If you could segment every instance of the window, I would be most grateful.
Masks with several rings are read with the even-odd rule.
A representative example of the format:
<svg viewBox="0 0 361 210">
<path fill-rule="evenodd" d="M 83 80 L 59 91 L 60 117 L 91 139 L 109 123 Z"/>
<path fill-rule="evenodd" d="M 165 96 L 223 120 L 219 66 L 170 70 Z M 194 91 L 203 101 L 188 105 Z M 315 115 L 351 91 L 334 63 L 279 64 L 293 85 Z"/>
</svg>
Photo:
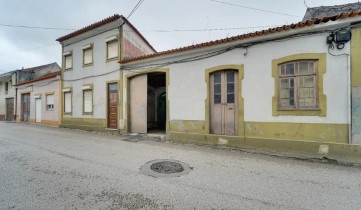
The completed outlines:
<svg viewBox="0 0 361 210">
<path fill-rule="evenodd" d="M 113 40 L 106 42 L 107 48 L 107 59 L 117 58 L 118 56 L 118 40 L 116 39 L 114 40 Z"/>
<path fill-rule="evenodd" d="M 93 111 L 93 91 L 91 90 L 84 90 L 83 93 L 83 113 L 86 114 L 91 114 Z"/>
<path fill-rule="evenodd" d="M 5 82 L 5 94 L 9 93 L 8 92 L 9 86 L 9 82 Z"/>
<path fill-rule="evenodd" d="M 93 46 L 91 45 L 86 45 L 88 46 L 84 46 L 83 49 L 83 65 L 91 65 L 93 62 Z"/>
<path fill-rule="evenodd" d="M 50 111 L 54 110 L 54 95 L 46 95 L 46 108 L 49 112 Z"/>
<path fill-rule="evenodd" d="M 67 52 L 69 53 L 65 53 L 64 56 L 64 69 L 67 70 L 72 68 L 73 61 L 72 54 L 71 52 Z"/>
<path fill-rule="evenodd" d="M 64 113 L 71 113 L 72 111 L 72 96 L 71 92 L 64 92 Z"/>
<path fill-rule="evenodd" d="M 317 61 L 306 60 L 300 61 L 289 62 L 279 65 L 279 89 L 278 100 L 279 98 L 278 108 L 282 110 L 293 110 L 314 109 L 318 109 L 317 82 Z"/>
<path fill-rule="evenodd" d="M 321 116 L 323 117 L 327 115 L 327 98 L 323 91 L 323 76 L 326 72 L 326 53 L 303 53 L 301 54 L 296 54 L 272 60 L 272 75 L 274 79 L 275 94 L 272 99 L 272 115 L 275 116 L 285 115 L 300 116 Z"/>
</svg>

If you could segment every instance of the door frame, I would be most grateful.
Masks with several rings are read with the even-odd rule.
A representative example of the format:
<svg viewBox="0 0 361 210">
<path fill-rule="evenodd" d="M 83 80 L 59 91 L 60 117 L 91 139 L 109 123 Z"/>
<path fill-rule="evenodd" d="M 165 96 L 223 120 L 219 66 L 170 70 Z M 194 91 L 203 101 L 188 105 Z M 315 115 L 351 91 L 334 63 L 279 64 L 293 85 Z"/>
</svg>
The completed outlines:
<svg viewBox="0 0 361 210">
<path fill-rule="evenodd" d="M 126 91 L 126 101 L 125 105 L 126 109 L 126 120 L 125 127 L 126 133 L 130 133 L 130 98 L 130 80 L 135 77 L 140 75 L 152 73 L 156 72 L 165 73 L 166 85 L 165 84 L 166 92 L 166 134 L 170 133 L 169 132 L 170 118 L 169 113 L 170 109 L 169 104 L 169 82 L 169 68 L 156 68 L 158 69 L 150 68 L 152 69 L 137 70 L 136 72 L 132 73 L 128 73 L 126 76 L 126 85 L 125 83 Z"/>
<path fill-rule="evenodd" d="M 109 81 L 106 81 L 106 98 L 107 96 L 106 103 L 106 128 L 108 129 L 112 129 L 114 128 L 109 128 L 108 120 L 109 106 L 109 90 L 108 88 L 109 84 L 116 83 L 117 83 L 118 87 L 118 102 L 117 109 L 118 107 L 117 114 L 117 127 L 116 129 L 118 130 L 120 125 L 118 124 L 120 124 L 119 120 L 120 116 L 120 108 L 122 108 L 121 103 L 121 94 L 120 92 L 124 90 L 122 89 L 121 88 L 121 82 L 118 80 L 113 80 Z"/>
<path fill-rule="evenodd" d="M 242 95 L 242 81 L 244 77 L 244 65 L 242 64 L 240 65 L 222 65 L 214 67 L 207 69 L 205 69 L 205 78 L 207 93 L 205 103 L 205 134 L 216 135 L 211 133 L 211 124 L 210 120 L 211 114 L 211 106 L 210 101 L 211 95 L 210 97 L 211 91 L 211 84 L 210 80 L 211 74 L 219 71 L 223 71 L 230 70 L 238 72 L 238 91 L 237 89 L 238 97 L 238 136 L 244 138 L 245 136 L 245 132 L 244 113 L 244 99 Z"/>
</svg>

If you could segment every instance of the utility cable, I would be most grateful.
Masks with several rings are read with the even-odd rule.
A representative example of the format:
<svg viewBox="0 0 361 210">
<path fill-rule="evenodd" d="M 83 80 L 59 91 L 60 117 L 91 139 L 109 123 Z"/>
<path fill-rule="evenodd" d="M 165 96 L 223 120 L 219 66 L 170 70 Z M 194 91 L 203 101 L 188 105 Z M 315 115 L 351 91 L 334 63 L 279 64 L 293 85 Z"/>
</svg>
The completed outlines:
<svg viewBox="0 0 361 210">
<path fill-rule="evenodd" d="M 208 0 L 211 1 L 219 3 L 228 5 L 242 8 L 258 11 L 270 13 L 275 14 L 287 16 L 293 17 L 297 17 L 299 18 L 302 16 L 300 16 L 284 13 L 271 11 L 269 10 L 260 9 L 252 7 L 245 6 L 237 4 L 230 3 L 216 0 Z"/>
<path fill-rule="evenodd" d="M 140 30 L 140 32 L 201 32 L 216 31 L 235 30 L 253 29 L 277 27 L 281 25 L 265 25 L 263 26 L 259 26 L 241 27 L 221 28 L 215 28 L 195 29 L 158 29 L 144 30 Z M 2 24 L 0 22 L 0 26 L 18 28 L 35 29 L 54 30 L 66 30 L 75 31 L 79 29 L 62 28 L 58 27 L 50 27 L 36 26 L 22 25 Z M 101 32 L 106 31 L 110 31 L 108 30 L 94 30 Z M 131 30 L 125 30 L 123 31 L 134 32 Z M 115 30 L 119 30 L 117 29 L 112 29 Z"/>
<path fill-rule="evenodd" d="M 128 20 L 140 6 L 143 2 L 145 0 L 139 0 L 135 7 L 133 9 L 127 17 Z"/>
</svg>

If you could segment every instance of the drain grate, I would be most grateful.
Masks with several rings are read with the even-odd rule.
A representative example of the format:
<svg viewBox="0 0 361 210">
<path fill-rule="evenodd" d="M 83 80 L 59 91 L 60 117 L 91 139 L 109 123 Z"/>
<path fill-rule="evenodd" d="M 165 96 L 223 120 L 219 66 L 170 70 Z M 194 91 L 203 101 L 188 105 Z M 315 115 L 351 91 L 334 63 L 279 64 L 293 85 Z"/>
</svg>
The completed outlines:
<svg viewBox="0 0 361 210">
<path fill-rule="evenodd" d="M 174 173 L 178 173 L 184 171 L 184 169 L 181 164 L 177 163 L 178 162 L 167 161 L 163 161 L 161 162 L 154 163 L 150 166 L 151 170 L 152 170 L 159 173 L 169 174 Z"/>
<path fill-rule="evenodd" d="M 178 177 L 182 175 L 188 174 L 193 168 L 188 165 L 188 164 L 175 160 L 163 159 L 159 159 L 161 160 L 155 160 L 148 162 L 141 167 L 140 170 L 143 174 L 158 178 L 161 177 Z"/>
</svg>

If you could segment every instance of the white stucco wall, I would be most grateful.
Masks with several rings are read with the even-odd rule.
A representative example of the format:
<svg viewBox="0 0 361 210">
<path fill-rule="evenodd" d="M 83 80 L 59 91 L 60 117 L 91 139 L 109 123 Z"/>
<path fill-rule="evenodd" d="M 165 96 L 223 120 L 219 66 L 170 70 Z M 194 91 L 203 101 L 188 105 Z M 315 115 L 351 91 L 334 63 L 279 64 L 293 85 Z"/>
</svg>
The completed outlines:
<svg viewBox="0 0 361 210">
<path fill-rule="evenodd" d="M 63 72 L 63 87 L 72 87 L 72 115 L 64 115 L 64 117 L 83 118 L 95 118 L 106 119 L 106 102 L 107 98 L 106 91 L 106 82 L 109 81 L 119 80 L 120 77 L 118 60 L 106 62 L 106 44 L 105 39 L 119 34 L 119 30 L 111 30 L 80 41 L 70 45 L 64 46 L 64 52 L 73 50 L 73 66 L 72 70 Z M 83 91 L 81 87 L 87 84 L 93 84 L 93 115 L 83 115 Z M 83 55 L 82 46 L 93 43 L 93 66 L 83 67 Z M 96 76 L 96 77 L 81 79 L 90 76 Z M 97 76 L 96 75 L 107 74 L 102 76 Z M 66 81 L 68 80 L 78 80 L 76 81 Z"/>
<path fill-rule="evenodd" d="M 18 119 L 20 119 L 21 113 L 21 97 L 22 93 L 26 93 L 30 91 L 30 120 L 35 121 L 35 95 L 40 95 L 41 103 L 41 117 L 42 121 L 46 120 L 47 121 L 59 121 L 59 108 L 59 102 L 60 98 L 59 91 L 60 84 L 59 77 L 60 76 L 32 83 L 22 85 L 18 86 L 17 101 L 17 113 Z M 46 105 L 46 94 L 54 94 L 54 110 L 47 110 Z"/>
<path fill-rule="evenodd" d="M 247 55 L 243 54 L 247 51 L 243 49 L 237 49 L 227 53 L 203 60 L 186 63 L 167 66 L 163 68 L 170 68 L 170 82 L 168 96 L 169 100 L 170 120 L 205 120 L 205 101 L 207 92 L 207 88 L 205 80 L 205 70 L 217 66 L 235 64 L 237 65 L 244 64 L 244 78 L 242 81 L 242 95 L 244 98 L 244 120 L 258 122 L 287 122 L 310 123 L 347 123 L 347 60 L 346 56 L 341 56 L 335 57 L 328 54 L 328 46 L 326 42 L 327 33 L 321 34 L 275 42 L 270 42 L 249 47 Z M 275 82 L 272 76 L 272 60 L 299 53 L 326 53 L 326 72 L 323 77 L 324 89 L 324 93 L 327 98 L 327 117 L 313 116 L 272 116 L 272 98 L 274 95 L 274 90 Z M 161 63 L 184 58 L 179 56 L 171 58 L 152 61 L 155 63 Z M 343 50 L 337 50 L 332 53 L 338 54 L 347 53 L 351 50 L 348 42 Z M 152 63 L 148 61 L 147 64 Z"/>
</svg>

